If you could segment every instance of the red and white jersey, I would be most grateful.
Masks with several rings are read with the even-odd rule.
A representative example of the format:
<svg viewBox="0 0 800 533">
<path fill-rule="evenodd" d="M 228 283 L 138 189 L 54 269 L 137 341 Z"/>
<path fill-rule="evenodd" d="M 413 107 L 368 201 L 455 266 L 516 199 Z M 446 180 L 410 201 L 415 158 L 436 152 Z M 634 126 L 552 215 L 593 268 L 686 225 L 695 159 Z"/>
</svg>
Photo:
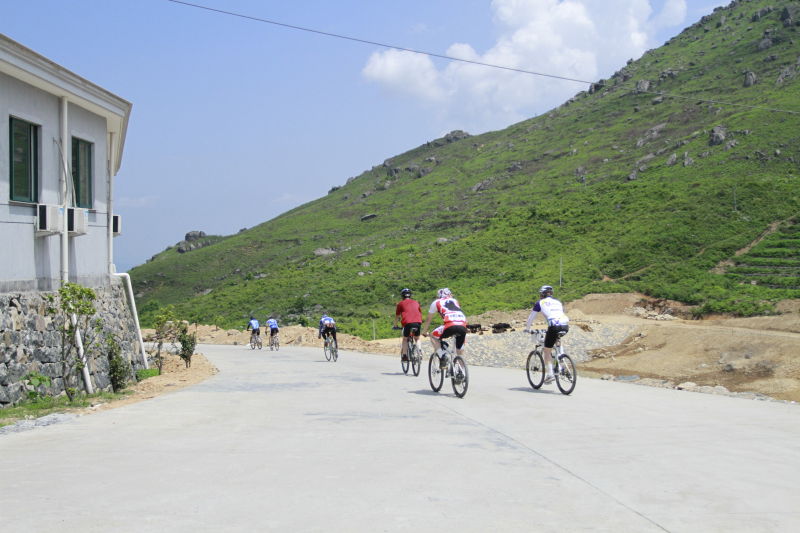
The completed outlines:
<svg viewBox="0 0 800 533">
<path fill-rule="evenodd" d="M 466 316 L 461 309 L 458 302 L 455 298 L 449 297 L 451 298 L 443 298 L 433 301 L 428 312 L 432 313 L 436 312 L 440 314 L 444 322 L 444 327 L 445 329 L 451 326 L 466 326 L 467 324 Z"/>
</svg>

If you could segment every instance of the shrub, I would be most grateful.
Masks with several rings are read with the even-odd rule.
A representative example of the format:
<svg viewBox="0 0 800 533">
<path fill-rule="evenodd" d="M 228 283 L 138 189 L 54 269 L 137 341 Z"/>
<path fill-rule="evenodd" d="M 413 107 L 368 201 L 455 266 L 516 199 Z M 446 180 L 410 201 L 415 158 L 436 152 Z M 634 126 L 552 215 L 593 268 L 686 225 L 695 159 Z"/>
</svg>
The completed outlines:
<svg viewBox="0 0 800 533">
<path fill-rule="evenodd" d="M 121 355 L 121 349 L 116 339 L 112 335 L 106 340 L 107 349 L 107 353 L 109 364 L 109 378 L 114 392 L 119 392 L 125 389 L 131 373 L 131 368 L 127 361 Z"/>
</svg>

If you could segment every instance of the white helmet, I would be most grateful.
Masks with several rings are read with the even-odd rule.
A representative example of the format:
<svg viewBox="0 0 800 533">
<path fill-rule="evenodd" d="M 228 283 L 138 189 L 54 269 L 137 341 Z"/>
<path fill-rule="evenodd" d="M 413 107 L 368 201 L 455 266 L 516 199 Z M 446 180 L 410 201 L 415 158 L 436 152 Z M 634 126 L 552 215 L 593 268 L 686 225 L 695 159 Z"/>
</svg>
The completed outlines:
<svg viewBox="0 0 800 533">
<path fill-rule="evenodd" d="M 437 295 L 439 299 L 444 298 L 448 298 L 452 297 L 452 293 L 449 288 L 442 288 L 438 290 Z"/>
</svg>

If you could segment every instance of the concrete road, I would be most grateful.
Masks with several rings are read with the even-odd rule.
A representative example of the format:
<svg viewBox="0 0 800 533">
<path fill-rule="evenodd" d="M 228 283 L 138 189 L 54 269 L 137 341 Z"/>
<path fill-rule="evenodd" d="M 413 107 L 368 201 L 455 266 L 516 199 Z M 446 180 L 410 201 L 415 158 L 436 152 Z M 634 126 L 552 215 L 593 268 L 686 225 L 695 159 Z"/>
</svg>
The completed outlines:
<svg viewBox="0 0 800 533">
<path fill-rule="evenodd" d="M 796 486 L 800 477 L 800 406 L 582 379 L 571 397 L 563 396 L 552 386 L 533 392 L 522 370 L 471 367 L 471 386 L 465 399 L 456 398 L 447 382 L 441 394 L 431 393 L 425 372 L 416 378 L 402 375 L 398 358 L 343 352 L 338 363 L 324 362 L 321 349 L 287 348 L 274 352 L 206 345 L 199 348 L 222 372 L 205 383 L 154 399 L 26 432 L 0 436 L 0 527 L 4 532 L 207 531 L 514 531 L 800 531 L 800 507 Z"/>
</svg>

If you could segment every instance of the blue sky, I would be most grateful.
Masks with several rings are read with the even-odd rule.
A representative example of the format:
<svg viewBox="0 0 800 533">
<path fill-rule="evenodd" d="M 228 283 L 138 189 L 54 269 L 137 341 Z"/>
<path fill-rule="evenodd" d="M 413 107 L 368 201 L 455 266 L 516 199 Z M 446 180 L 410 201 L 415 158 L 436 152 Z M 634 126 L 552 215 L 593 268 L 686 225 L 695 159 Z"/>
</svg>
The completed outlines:
<svg viewBox="0 0 800 533">
<path fill-rule="evenodd" d="M 0 0 L 0 32 L 133 103 L 122 167 L 115 182 L 116 212 L 123 216 L 124 234 L 115 239 L 115 261 L 120 272 L 141 263 L 195 229 L 212 234 L 230 234 L 270 219 L 291 208 L 326 194 L 333 187 L 387 159 L 458 128 L 475 134 L 500 129 L 553 108 L 587 86 L 448 61 L 284 28 L 180 5 L 164 0 Z M 586 80 L 603 79 L 646 50 L 658 46 L 726 1 L 708 0 L 406 0 L 399 2 L 372 0 L 192 0 L 197 4 L 294 25 L 409 48 Z"/>
</svg>

